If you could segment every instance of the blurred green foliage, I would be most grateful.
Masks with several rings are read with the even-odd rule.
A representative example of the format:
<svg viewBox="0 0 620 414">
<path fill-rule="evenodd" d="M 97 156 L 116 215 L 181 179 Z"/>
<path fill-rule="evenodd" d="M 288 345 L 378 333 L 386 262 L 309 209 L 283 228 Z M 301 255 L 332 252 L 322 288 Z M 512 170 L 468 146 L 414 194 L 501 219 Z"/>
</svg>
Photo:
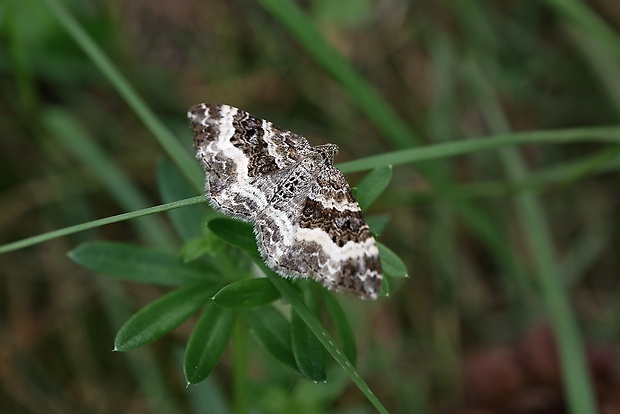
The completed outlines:
<svg viewBox="0 0 620 414">
<path fill-rule="evenodd" d="M 371 303 L 337 295 L 346 316 L 333 317 L 338 332 L 347 318 L 358 341 L 338 339 L 347 355 L 357 348 L 357 370 L 389 412 L 591 412 L 619 409 L 616 348 L 620 336 L 618 222 L 620 156 L 615 129 L 600 130 L 620 119 L 620 36 L 620 6 L 610 1 L 487 2 L 274 0 L 249 1 L 91 2 L 44 0 L 7 0 L 0 5 L 0 244 L 112 215 L 200 194 L 202 177 L 193 156 L 184 112 L 190 105 L 203 101 L 235 105 L 307 137 L 312 144 L 335 142 L 351 171 L 365 157 L 441 144 L 444 152 L 423 161 L 395 166 L 389 186 L 367 213 L 382 228 L 380 241 L 404 259 L 411 278 L 390 280 L 390 298 Z M 284 330 L 280 313 L 250 313 L 251 337 L 238 318 L 215 333 L 232 336 L 232 345 L 206 381 L 185 389 L 182 352 L 197 321 L 192 319 L 161 340 L 130 353 L 110 353 L 117 330 L 139 309 L 168 292 L 166 288 L 132 284 L 96 275 L 72 263 L 65 254 L 86 240 L 120 241 L 178 254 L 183 241 L 185 259 L 221 250 L 238 255 L 195 229 L 196 217 L 213 214 L 200 206 L 184 215 L 156 215 L 93 229 L 0 256 L 0 407 L 7 412 L 245 412 L 249 409 L 267 413 L 371 412 L 371 405 L 336 363 L 325 361 L 326 384 L 307 382 L 292 370 L 291 354 L 274 357 L 258 345 L 271 339 L 265 319 Z M 469 139 L 486 136 L 499 140 L 515 131 L 535 131 L 529 145 L 459 155 Z M 574 144 L 534 145 L 557 136 L 555 129 L 579 136 Z M 202 334 L 219 344 L 222 336 Z M 336 316 L 333 302 L 323 307 Z M 272 335 L 272 348 L 281 336 Z"/>
</svg>

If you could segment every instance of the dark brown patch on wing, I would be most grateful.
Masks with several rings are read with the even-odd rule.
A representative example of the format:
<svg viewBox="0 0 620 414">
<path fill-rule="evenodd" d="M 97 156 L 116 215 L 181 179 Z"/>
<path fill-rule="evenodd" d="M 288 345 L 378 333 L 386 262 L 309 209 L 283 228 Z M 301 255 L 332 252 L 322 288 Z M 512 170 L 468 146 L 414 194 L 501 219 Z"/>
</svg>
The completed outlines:
<svg viewBox="0 0 620 414">
<path fill-rule="evenodd" d="M 234 161 L 220 154 L 211 154 L 210 156 L 206 156 L 204 160 L 206 169 L 209 173 L 207 177 L 209 195 L 215 197 L 236 181 L 236 165 Z"/>
<path fill-rule="evenodd" d="M 298 149 L 307 148 L 309 146 L 304 138 L 291 132 L 282 130 L 275 126 L 271 125 L 273 135 L 272 137 L 272 141 L 277 144 L 274 149 L 280 159 L 285 160 L 285 164 L 291 164 L 297 162 L 299 158 Z"/>
<path fill-rule="evenodd" d="M 372 237 L 371 233 L 368 226 L 365 222 L 361 211 L 350 211 L 348 210 L 340 211 L 334 208 L 326 208 L 320 202 L 310 198 L 307 198 L 302 209 L 299 226 L 303 228 L 319 228 L 326 232 L 330 237 L 334 243 L 341 247 L 345 245 L 349 240 L 357 243 L 362 242 Z"/>
<path fill-rule="evenodd" d="M 330 260 L 327 254 L 319 244 L 312 242 L 302 242 L 296 245 L 296 256 L 284 255 L 279 262 L 280 267 L 289 271 L 294 274 L 300 273 L 311 277 L 331 289 L 343 292 L 354 293 L 363 298 L 373 298 L 380 290 L 382 281 L 380 261 L 378 256 L 365 256 L 358 258 L 351 258 L 341 264 L 337 272 L 328 277 L 323 273 L 325 264 Z"/>
<path fill-rule="evenodd" d="M 338 170 L 334 168 L 331 168 L 328 173 L 319 174 L 317 178 L 317 193 L 325 199 L 329 198 L 339 203 L 355 203 L 356 201 L 351 192 L 348 183 L 342 173 Z"/>
<path fill-rule="evenodd" d="M 340 271 L 335 276 L 334 289 L 344 291 L 352 291 L 361 294 L 369 295 L 371 292 L 375 294 L 379 292 L 381 284 L 381 269 L 378 256 L 364 256 L 364 258 L 356 260 L 350 259 L 343 263 Z M 365 274 L 367 278 L 363 281 L 360 277 L 361 274 Z"/>
<path fill-rule="evenodd" d="M 233 125 L 235 132 L 231 139 L 231 143 L 242 151 L 249 158 L 248 171 L 248 176 L 253 177 L 269 174 L 279 169 L 273 156 L 268 153 L 268 145 L 264 138 L 264 132 L 262 121 L 243 111 L 239 110 L 233 118 Z"/>
<path fill-rule="evenodd" d="M 217 138 L 219 132 L 216 123 L 221 118 L 220 105 L 204 104 L 196 104 L 187 111 L 191 114 L 190 121 L 190 126 L 193 134 L 194 142 L 194 148 L 197 149 L 201 146 L 204 146 L 213 141 Z M 213 120 L 203 125 L 200 121 L 205 119 L 205 115 L 208 110 L 208 119 Z"/>
</svg>

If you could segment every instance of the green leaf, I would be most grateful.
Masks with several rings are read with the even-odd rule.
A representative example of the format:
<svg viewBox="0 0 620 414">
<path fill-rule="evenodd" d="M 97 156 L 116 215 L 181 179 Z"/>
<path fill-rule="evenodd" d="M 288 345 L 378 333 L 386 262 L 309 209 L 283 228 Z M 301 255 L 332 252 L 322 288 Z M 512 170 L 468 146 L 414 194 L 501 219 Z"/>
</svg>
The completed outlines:
<svg viewBox="0 0 620 414">
<path fill-rule="evenodd" d="M 191 335 L 185 352 L 184 361 L 184 370 L 185 378 L 188 384 L 195 384 L 204 380 L 212 371 L 223 354 L 230 339 L 235 317 L 235 311 L 220 308 L 215 303 L 209 303 L 206 307 Z"/>
<path fill-rule="evenodd" d="M 266 276 L 270 279 L 276 288 L 281 292 L 283 299 L 290 303 L 293 310 L 304 321 L 315 336 L 346 373 L 350 379 L 367 398 L 372 402 L 375 407 L 382 407 L 377 411 L 387 414 L 387 410 L 385 410 L 368 385 L 350 362 L 344 353 L 336 346 L 336 342 L 315 315 L 301 299 L 299 294 L 289 282 L 268 269 L 266 266 L 261 266 L 265 272 Z"/>
<path fill-rule="evenodd" d="M 96 272 L 104 274 L 128 281 L 150 284 L 173 286 L 188 284 L 202 283 L 219 280 L 219 276 L 195 265 L 185 263 L 174 255 L 149 248 L 139 247 L 123 243 L 97 241 L 84 243 L 68 253 L 69 258 L 76 263 Z"/>
<path fill-rule="evenodd" d="M 357 351 L 354 332 L 345 313 L 338 300 L 329 292 L 323 288 L 322 293 L 322 297 L 335 328 L 337 334 L 340 340 L 342 351 L 354 367 L 357 360 Z"/>
<path fill-rule="evenodd" d="M 196 191 L 179 171 L 168 159 L 164 159 L 159 163 L 157 171 L 157 179 L 159 190 L 163 201 L 167 203 L 192 197 L 196 195 Z M 185 241 L 202 236 L 202 229 L 205 224 L 206 212 L 203 205 L 193 205 L 178 209 L 168 211 L 168 214 L 177 232 L 181 237 Z"/>
<path fill-rule="evenodd" d="M 257 308 L 243 313 L 252 333 L 260 345 L 275 358 L 295 371 L 299 372 L 293 354 L 291 342 L 291 334 L 290 323 L 285 319 L 283 315 L 272 306 Z"/>
<path fill-rule="evenodd" d="M 182 248 L 181 247 L 180 253 L 185 263 L 191 262 L 213 251 L 213 242 L 206 237 L 200 237 L 186 241 Z M 223 245 L 225 245 L 219 239 L 217 240 Z"/>
<path fill-rule="evenodd" d="M 392 165 L 388 165 L 382 167 L 376 168 L 369 173 L 360 181 L 356 187 L 356 198 L 362 210 L 366 210 L 384 191 L 390 183 L 392 176 Z"/>
<path fill-rule="evenodd" d="M 154 301 L 133 315 L 123 326 L 119 331 L 115 339 L 115 351 L 127 351 L 145 345 L 158 339 L 179 325 L 208 301 L 213 292 L 209 287 L 193 285 L 179 288 Z"/>
<path fill-rule="evenodd" d="M 306 379 L 317 382 L 326 380 L 325 365 L 325 350 L 321 343 L 297 313 L 293 311 L 291 323 L 291 334 L 293 354 L 298 368 L 300 372 Z M 309 306 L 315 317 L 319 318 L 320 314 L 314 290 L 307 290 L 309 299 Z"/>
<path fill-rule="evenodd" d="M 204 233 L 202 237 L 189 240 L 186 242 L 181 250 L 181 254 L 185 262 L 190 262 L 204 255 L 208 255 L 212 258 L 216 258 L 224 253 L 228 245 L 226 242 L 209 230 L 205 223 L 204 229 Z M 210 263 L 212 263 L 217 266 L 221 266 L 221 263 L 217 261 L 214 264 L 212 259 Z"/>
<path fill-rule="evenodd" d="M 389 282 L 389 278 L 385 277 L 382 279 L 381 288 L 378 296 L 383 297 L 389 296 L 390 289 Z"/>
<path fill-rule="evenodd" d="M 207 224 L 209 229 L 220 238 L 228 243 L 245 251 L 256 257 L 260 257 L 257 248 L 252 225 L 238 220 L 223 218 L 217 218 L 210 220 Z"/>
<path fill-rule="evenodd" d="M 377 235 L 377 234 L 381 235 L 391 220 L 391 216 L 388 214 L 383 214 L 381 215 L 373 215 L 366 217 L 366 221 L 370 228 L 373 234 Z"/>
<path fill-rule="evenodd" d="M 408 277 L 407 269 L 406 266 L 399 256 L 387 247 L 381 243 L 377 242 L 378 247 L 383 271 L 384 275 L 395 278 L 401 278 Z"/>
<path fill-rule="evenodd" d="M 213 300 L 218 306 L 226 308 L 235 308 L 263 306 L 272 302 L 280 297 L 280 293 L 267 278 L 254 278 L 252 279 L 247 279 L 234 282 L 224 287 L 214 295 Z"/>
</svg>

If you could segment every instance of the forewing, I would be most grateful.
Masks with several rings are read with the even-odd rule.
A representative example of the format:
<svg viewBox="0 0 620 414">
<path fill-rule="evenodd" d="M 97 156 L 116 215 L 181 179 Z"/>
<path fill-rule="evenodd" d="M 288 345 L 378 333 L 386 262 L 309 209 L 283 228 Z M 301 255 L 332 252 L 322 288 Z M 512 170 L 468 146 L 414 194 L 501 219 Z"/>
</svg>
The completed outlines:
<svg viewBox="0 0 620 414">
<path fill-rule="evenodd" d="M 298 153 L 310 147 L 305 138 L 287 131 L 281 130 L 269 122 L 255 117 L 248 113 L 227 105 L 199 104 L 189 109 L 188 116 L 193 134 L 197 157 L 207 174 L 206 193 L 214 207 L 230 215 L 248 220 L 252 220 L 258 210 L 265 206 L 266 196 L 260 187 L 273 175 L 284 169 L 290 168 L 298 162 Z"/>
</svg>

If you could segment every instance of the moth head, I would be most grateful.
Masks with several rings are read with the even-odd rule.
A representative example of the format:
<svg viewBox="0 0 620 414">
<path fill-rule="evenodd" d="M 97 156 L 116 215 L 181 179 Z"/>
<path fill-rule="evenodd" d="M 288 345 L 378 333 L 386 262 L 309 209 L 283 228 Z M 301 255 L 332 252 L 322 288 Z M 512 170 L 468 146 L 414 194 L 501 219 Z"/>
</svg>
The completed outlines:
<svg viewBox="0 0 620 414">
<path fill-rule="evenodd" d="M 314 148 L 320 156 L 321 160 L 324 165 L 333 166 L 334 157 L 338 154 L 338 146 L 334 144 L 324 144 L 314 147 Z"/>
</svg>

